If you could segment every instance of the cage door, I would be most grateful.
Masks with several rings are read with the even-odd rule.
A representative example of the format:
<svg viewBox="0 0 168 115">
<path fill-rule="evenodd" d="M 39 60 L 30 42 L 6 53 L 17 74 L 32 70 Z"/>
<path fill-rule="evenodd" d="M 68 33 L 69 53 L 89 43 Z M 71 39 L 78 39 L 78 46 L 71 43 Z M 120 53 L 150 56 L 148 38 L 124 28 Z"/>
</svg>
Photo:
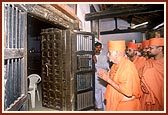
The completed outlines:
<svg viewBox="0 0 168 115">
<path fill-rule="evenodd" d="M 62 30 L 51 28 L 47 29 L 42 29 L 41 36 L 42 36 L 41 41 L 42 60 L 42 104 L 45 108 L 46 107 L 58 110 L 62 110 L 63 108 L 63 100 L 62 102 L 63 94 L 62 96 L 63 90 L 63 84 L 62 79 L 64 74 L 62 69 L 63 64 L 62 51 Z"/>
<path fill-rule="evenodd" d="M 90 110 L 94 109 L 94 65 L 93 61 L 94 49 L 94 34 L 93 34 L 89 32 L 76 32 L 73 39 L 72 38 L 72 43 L 74 43 L 73 47 L 72 48 L 73 53 L 76 53 L 71 55 L 74 56 L 72 62 L 74 64 L 73 68 L 75 73 L 75 90 L 76 88 L 75 95 L 76 102 L 75 109 L 78 110 L 82 111 L 85 110 Z"/>
</svg>

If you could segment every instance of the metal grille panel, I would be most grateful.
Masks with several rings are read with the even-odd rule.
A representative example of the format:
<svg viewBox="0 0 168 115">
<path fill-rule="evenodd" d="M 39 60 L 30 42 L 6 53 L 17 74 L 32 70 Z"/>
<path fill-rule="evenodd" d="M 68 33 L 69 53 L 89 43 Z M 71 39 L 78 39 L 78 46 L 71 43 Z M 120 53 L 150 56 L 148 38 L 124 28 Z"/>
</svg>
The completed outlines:
<svg viewBox="0 0 168 115">
<path fill-rule="evenodd" d="M 78 59 L 77 57 L 78 65 L 78 70 L 81 71 L 88 70 L 92 70 L 93 69 L 92 66 L 92 62 L 93 58 L 92 60 L 92 54 L 85 54 L 83 55 L 77 55 Z"/>
<path fill-rule="evenodd" d="M 76 70 L 76 110 L 87 110 L 94 109 L 94 65 L 93 61 L 94 49 L 93 45 L 94 43 L 94 36 L 92 33 L 84 32 L 77 32 L 76 35 L 76 42 L 74 43 L 77 43 L 76 50 L 77 65 Z"/>
<path fill-rule="evenodd" d="M 83 91 L 81 90 L 91 89 L 93 86 L 92 81 L 93 83 L 93 74 L 91 73 L 87 73 L 83 74 L 78 74 L 77 77 L 77 91 Z"/>
<path fill-rule="evenodd" d="M 27 78 L 25 78 L 26 72 L 23 68 L 26 67 L 26 59 L 25 61 L 26 53 L 25 55 L 24 51 L 26 52 L 25 38 L 26 34 L 26 18 L 27 14 L 24 12 L 23 12 L 13 5 L 7 4 L 5 4 L 4 7 L 4 21 L 5 26 L 4 30 L 5 36 L 4 43 L 4 60 L 5 58 L 4 69 L 5 74 L 4 77 L 5 92 L 4 99 L 4 109 L 6 110 L 10 110 L 14 107 L 16 102 L 24 96 L 28 94 L 25 94 L 26 90 L 26 83 Z M 19 110 L 20 108 L 15 107 L 15 109 L 17 109 Z"/>
<path fill-rule="evenodd" d="M 93 47 L 92 42 L 93 41 L 92 36 L 86 34 L 80 33 L 78 33 L 77 36 L 77 51 L 92 51 L 93 50 L 92 47 Z"/>
<path fill-rule="evenodd" d="M 93 91 L 88 91 L 90 92 L 87 92 L 80 94 L 77 95 L 77 110 L 82 110 L 88 107 L 90 107 L 94 106 L 93 99 L 93 95 L 94 97 Z"/>
</svg>

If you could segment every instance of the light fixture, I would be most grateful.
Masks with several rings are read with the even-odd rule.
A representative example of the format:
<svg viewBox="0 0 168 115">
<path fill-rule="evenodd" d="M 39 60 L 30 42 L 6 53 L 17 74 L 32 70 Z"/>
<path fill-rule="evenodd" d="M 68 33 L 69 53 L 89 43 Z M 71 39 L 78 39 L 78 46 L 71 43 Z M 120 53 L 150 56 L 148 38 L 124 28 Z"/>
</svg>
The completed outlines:
<svg viewBox="0 0 168 115">
<path fill-rule="evenodd" d="M 134 29 L 141 26 L 149 24 L 147 23 L 149 22 L 145 22 L 143 23 L 131 26 L 131 29 Z"/>
</svg>

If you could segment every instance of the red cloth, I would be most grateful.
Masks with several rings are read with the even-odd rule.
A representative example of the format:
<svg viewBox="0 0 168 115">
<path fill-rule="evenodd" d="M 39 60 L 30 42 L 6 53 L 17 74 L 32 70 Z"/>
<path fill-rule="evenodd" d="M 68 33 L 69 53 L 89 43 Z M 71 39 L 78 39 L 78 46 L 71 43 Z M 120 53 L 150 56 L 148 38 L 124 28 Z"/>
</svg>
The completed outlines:
<svg viewBox="0 0 168 115">
<path fill-rule="evenodd" d="M 151 45 L 156 46 L 164 46 L 164 38 L 151 38 L 149 41 L 149 46 L 153 46 Z"/>
<path fill-rule="evenodd" d="M 135 50 L 138 50 L 138 44 L 132 42 L 128 42 L 127 45 L 128 48 L 131 48 Z"/>
<path fill-rule="evenodd" d="M 144 40 L 142 43 L 142 48 L 147 47 L 145 46 L 149 46 L 149 40 Z"/>
</svg>

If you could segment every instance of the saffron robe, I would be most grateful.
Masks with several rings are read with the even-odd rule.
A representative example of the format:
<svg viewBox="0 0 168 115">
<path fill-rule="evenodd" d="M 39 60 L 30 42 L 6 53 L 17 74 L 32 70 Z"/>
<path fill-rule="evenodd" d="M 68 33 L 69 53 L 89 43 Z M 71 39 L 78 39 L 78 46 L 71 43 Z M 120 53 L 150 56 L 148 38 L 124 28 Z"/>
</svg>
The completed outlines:
<svg viewBox="0 0 168 115">
<path fill-rule="evenodd" d="M 119 92 L 115 89 L 109 84 L 108 85 L 106 89 L 105 95 L 104 96 L 106 100 L 106 110 L 109 111 L 128 111 L 141 110 L 140 100 L 139 99 L 142 93 L 141 90 L 140 84 L 140 80 L 138 76 L 138 73 L 136 69 L 134 64 L 128 59 L 125 57 L 124 57 L 120 60 L 122 61 L 118 64 L 113 64 L 113 65 L 110 70 L 110 78 L 117 84 L 118 84 L 122 93 Z M 130 96 L 135 96 L 136 98 L 132 100 L 128 101 L 122 101 L 124 95 L 129 97 Z"/>
<path fill-rule="evenodd" d="M 142 57 L 136 56 L 133 62 L 134 63 L 137 70 L 139 73 L 139 71 L 144 65 L 146 61 L 146 58 Z"/>
<path fill-rule="evenodd" d="M 145 67 L 144 65 L 143 69 L 140 74 L 141 81 L 141 85 L 143 93 L 143 94 L 140 100 L 141 100 L 142 110 L 149 111 L 160 111 L 164 110 L 164 59 L 156 60 L 150 59 L 145 63 Z"/>
</svg>

